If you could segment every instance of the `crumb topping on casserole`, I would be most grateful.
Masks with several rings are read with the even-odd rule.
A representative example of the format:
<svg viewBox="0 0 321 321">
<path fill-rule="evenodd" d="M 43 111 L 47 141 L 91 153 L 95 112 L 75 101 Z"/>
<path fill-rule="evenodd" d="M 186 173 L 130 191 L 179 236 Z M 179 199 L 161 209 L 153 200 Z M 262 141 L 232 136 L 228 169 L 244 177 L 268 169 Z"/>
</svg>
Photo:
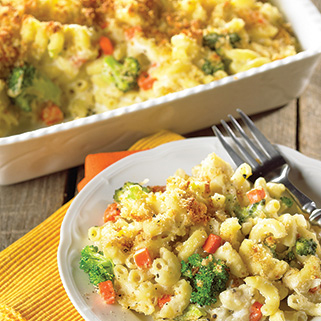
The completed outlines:
<svg viewBox="0 0 321 321">
<path fill-rule="evenodd" d="M 294 55 L 300 50 L 290 27 L 277 8 L 267 1 L 245 0 L 174 0 L 129 0 L 0 0 L 0 136 L 10 135 L 118 108 L 211 82 L 277 60 Z"/>
</svg>

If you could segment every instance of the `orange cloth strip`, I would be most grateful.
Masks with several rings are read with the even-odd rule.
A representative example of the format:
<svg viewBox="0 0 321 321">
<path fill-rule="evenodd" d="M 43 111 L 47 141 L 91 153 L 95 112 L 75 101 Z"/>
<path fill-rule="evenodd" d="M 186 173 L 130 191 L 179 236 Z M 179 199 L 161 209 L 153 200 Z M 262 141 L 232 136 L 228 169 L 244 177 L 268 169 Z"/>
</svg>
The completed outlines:
<svg viewBox="0 0 321 321">
<path fill-rule="evenodd" d="M 183 137 L 165 130 L 162 130 L 151 137 L 142 138 L 132 146 L 130 147 L 128 151 L 123 151 L 107 153 L 103 153 L 91 154 L 86 157 L 85 162 L 85 176 L 83 180 L 79 182 L 78 187 L 78 192 L 95 176 L 107 167 L 114 163 L 122 158 L 142 150 L 153 148 L 165 143 L 172 141 L 183 139 Z"/>
<path fill-rule="evenodd" d="M 104 153 L 92 154 L 88 155 L 85 160 L 85 176 L 78 184 L 78 191 L 79 191 L 94 177 L 103 170 L 112 164 L 121 159 L 139 151 L 122 151 L 118 152 Z"/>
<path fill-rule="evenodd" d="M 60 280 L 57 263 L 57 252 L 60 236 L 60 227 L 63 219 L 72 201 L 69 201 L 42 223 L 0 253 L 0 321 L 79 321 L 83 319 L 70 302 Z M 167 131 L 162 131 L 154 135 L 145 138 L 139 141 L 130 148 L 130 153 L 125 152 L 113 153 L 103 153 L 88 157 L 89 161 L 85 165 L 85 173 L 86 173 L 82 187 L 93 177 L 103 169 L 119 159 L 132 153 L 136 150 L 148 149 L 170 141 L 178 140 L 184 137 Z"/>
</svg>

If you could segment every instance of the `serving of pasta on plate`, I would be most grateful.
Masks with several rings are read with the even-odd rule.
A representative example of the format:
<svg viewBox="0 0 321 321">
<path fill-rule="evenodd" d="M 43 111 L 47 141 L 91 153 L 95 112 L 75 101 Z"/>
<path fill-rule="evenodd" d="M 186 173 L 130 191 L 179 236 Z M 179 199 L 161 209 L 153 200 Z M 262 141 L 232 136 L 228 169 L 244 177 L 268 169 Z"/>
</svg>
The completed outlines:
<svg viewBox="0 0 321 321">
<path fill-rule="evenodd" d="M 214 81 L 271 62 L 294 55 L 301 50 L 289 24 L 285 20 L 278 8 L 268 1 L 246 0 L 164 0 L 92 0 L 0 0 L 0 137 L 36 129 L 130 105 Z"/>
<path fill-rule="evenodd" d="M 291 195 L 287 194 L 283 184 L 268 182 L 260 176 L 252 185 L 248 180 L 251 174 L 251 167 L 245 163 L 234 170 L 231 165 L 212 152 L 198 165 L 194 166 L 190 175 L 180 168 L 161 185 L 148 185 L 148 181 L 140 182 L 126 182 L 115 191 L 112 203 L 106 205 L 103 225 L 89 227 L 88 236 L 90 243 L 81 250 L 79 265 L 84 277 L 93 285 L 107 306 L 118 304 L 141 315 L 150 316 L 155 320 L 240 320 L 261 321 L 310 320 L 321 315 L 321 275 L 320 262 L 321 254 L 319 229 L 311 225 L 304 214 L 300 213 Z"/>
</svg>

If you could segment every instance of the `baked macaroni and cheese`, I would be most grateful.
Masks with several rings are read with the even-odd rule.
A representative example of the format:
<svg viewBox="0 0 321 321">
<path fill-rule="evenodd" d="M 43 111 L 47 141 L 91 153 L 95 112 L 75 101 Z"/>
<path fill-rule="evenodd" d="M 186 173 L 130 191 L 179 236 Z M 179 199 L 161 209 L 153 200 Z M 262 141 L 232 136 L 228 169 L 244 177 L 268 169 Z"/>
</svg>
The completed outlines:
<svg viewBox="0 0 321 321">
<path fill-rule="evenodd" d="M 89 279 L 107 304 L 119 304 L 123 307 L 151 317 L 155 320 L 170 320 L 183 321 L 187 320 L 254 321 L 280 321 L 309 320 L 314 316 L 321 316 L 321 283 L 319 231 L 309 223 L 304 214 L 293 212 L 296 208 L 293 199 L 287 194 L 283 184 L 267 182 L 261 176 L 252 185 L 247 179 L 251 174 L 251 167 L 245 163 L 234 171 L 231 166 L 213 153 L 192 169 L 191 176 L 180 170 L 167 179 L 166 186 L 156 186 L 127 182 L 115 191 L 113 204 L 106 205 L 103 226 L 92 226 L 87 233 L 92 243 L 82 249 L 79 267 L 88 273 Z"/>
<path fill-rule="evenodd" d="M 118 108 L 214 81 L 297 53 L 299 49 L 296 39 L 278 9 L 268 1 L 244 0 L 60 0 L 0 0 L 0 136 L 10 135 Z"/>
</svg>

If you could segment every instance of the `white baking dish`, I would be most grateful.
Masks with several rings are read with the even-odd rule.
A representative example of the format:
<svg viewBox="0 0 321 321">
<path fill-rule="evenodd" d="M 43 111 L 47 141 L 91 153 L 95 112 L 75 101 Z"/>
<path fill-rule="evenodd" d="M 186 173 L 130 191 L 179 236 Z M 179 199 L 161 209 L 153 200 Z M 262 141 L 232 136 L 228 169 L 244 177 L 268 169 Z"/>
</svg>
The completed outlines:
<svg viewBox="0 0 321 321">
<path fill-rule="evenodd" d="M 124 150 L 138 139 L 161 129 L 168 129 L 183 134 L 207 127 L 226 117 L 228 113 L 235 114 L 235 109 L 240 108 L 248 114 L 256 113 L 280 106 L 301 95 L 308 83 L 321 55 L 321 15 L 315 6 L 308 0 L 277 0 L 273 2 L 282 12 L 290 23 L 302 47 L 303 51 L 294 56 L 273 62 L 220 80 L 155 99 L 65 123 L 0 139 L 0 185 L 12 184 L 83 164 L 86 154 L 107 151 Z"/>
</svg>

